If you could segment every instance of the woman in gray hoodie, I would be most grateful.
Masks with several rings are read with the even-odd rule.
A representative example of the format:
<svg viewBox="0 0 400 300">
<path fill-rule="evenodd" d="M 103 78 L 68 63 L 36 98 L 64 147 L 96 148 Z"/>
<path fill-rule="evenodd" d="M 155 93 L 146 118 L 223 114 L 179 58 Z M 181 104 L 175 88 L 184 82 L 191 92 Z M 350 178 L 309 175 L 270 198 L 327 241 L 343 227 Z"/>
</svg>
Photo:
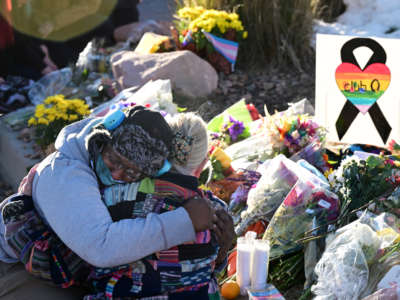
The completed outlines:
<svg viewBox="0 0 400 300">
<path fill-rule="evenodd" d="M 149 214 L 145 218 L 129 219 L 114 222 L 101 198 L 101 192 L 104 187 L 115 182 L 133 182 L 149 176 L 155 177 L 164 165 L 165 159 L 168 156 L 172 137 L 171 129 L 160 114 L 141 107 L 134 107 L 127 110 L 124 114 L 122 124 L 112 129 L 104 125 L 104 118 L 89 118 L 65 127 L 60 133 L 55 144 L 56 151 L 41 162 L 33 171 L 31 190 L 34 208 L 44 221 L 67 247 L 91 265 L 104 268 L 126 264 L 161 250 L 195 240 L 197 232 L 212 228 L 214 214 L 207 201 L 203 199 L 190 200 L 181 208 L 160 214 Z M 15 262 L 19 260 L 5 236 L 4 215 L 0 222 L 0 260 L 9 263 Z M 0 262 L 0 284 L 7 282 L 7 278 L 2 277 L 1 270 L 7 268 Z M 0 204 L 0 210 L 4 211 L 8 203 L 7 199 Z M 7 289 L 1 289 L 0 295 L 7 295 Z"/>
</svg>

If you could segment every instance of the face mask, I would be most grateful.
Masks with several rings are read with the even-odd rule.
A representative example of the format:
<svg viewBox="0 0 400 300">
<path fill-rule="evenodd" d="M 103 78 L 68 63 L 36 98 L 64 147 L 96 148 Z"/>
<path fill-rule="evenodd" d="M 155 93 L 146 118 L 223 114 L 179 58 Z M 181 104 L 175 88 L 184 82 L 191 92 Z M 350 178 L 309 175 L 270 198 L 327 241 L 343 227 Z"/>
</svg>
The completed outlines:
<svg viewBox="0 0 400 300">
<path fill-rule="evenodd" d="M 104 162 L 101 154 L 99 154 L 96 161 L 96 165 L 95 170 L 97 175 L 100 180 L 104 185 L 109 186 L 115 184 L 123 183 L 125 182 L 113 179 L 111 173 L 109 169 Z"/>
</svg>

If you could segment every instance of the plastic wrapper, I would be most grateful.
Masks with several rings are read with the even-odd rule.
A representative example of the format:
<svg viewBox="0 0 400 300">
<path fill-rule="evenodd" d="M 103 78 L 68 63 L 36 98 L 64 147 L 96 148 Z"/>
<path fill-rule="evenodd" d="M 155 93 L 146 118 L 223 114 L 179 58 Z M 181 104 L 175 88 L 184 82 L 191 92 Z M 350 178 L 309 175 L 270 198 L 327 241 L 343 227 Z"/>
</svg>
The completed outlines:
<svg viewBox="0 0 400 300">
<path fill-rule="evenodd" d="M 258 169 L 262 175 L 256 186 L 249 191 L 247 203 L 248 207 L 241 215 L 242 220 L 235 229 L 237 235 L 241 235 L 246 228 L 251 224 L 261 219 L 269 221 L 286 196 L 299 178 L 307 179 L 316 186 L 322 186 L 329 188 L 328 184 L 306 169 L 292 161 L 288 159 L 283 155 L 278 155 L 278 156 L 266 162 Z"/>
<path fill-rule="evenodd" d="M 8 113 L 14 111 L 30 104 L 27 94 L 29 90 L 34 83 L 32 80 L 18 76 L 12 76 L 8 75 L 5 80 L 0 81 L 0 113 Z"/>
<path fill-rule="evenodd" d="M 13 128 L 22 126 L 25 127 L 29 119 L 33 116 L 35 111 L 35 107 L 31 105 L 30 105 L 7 114 L 2 116 L 1 119 L 9 126 Z"/>
<path fill-rule="evenodd" d="M 325 150 L 319 142 L 313 142 L 301 150 L 290 157 L 291 160 L 296 161 L 303 159 L 316 168 L 321 171 L 324 172 L 329 169 L 327 163 L 324 158 Z"/>
<path fill-rule="evenodd" d="M 273 157 L 272 147 L 270 141 L 268 137 L 265 133 L 259 133 L 248 138 L 244 140 L 231 145 L 224 150 L 226 154 L 230 156 L 232 160 L 231 166 L 235 169 L 241 168 L 252 169 L 256 169 L 260 162 L 264 162 L 264 161 Z"/>
<path fill-rule="evenodd" d="M 123 50 L 130 50 L 129 43 L 120 43 L 113 47 L 103 47 L 104 43 L 100 40 L 94 39 L 88 43 L 84 49 L 79 55 L 76 65 L 78 70 L 85 70 L 89 72 L 104 73 L 110 73 L 111 71 L 110 59 L 112 54 L 116 53 Z"/>
<path fill-rule="evenodd" d="M 177 113 L 177 105 L 173 102 L 173 98 L 171 85 L 171 81 L 169 79 L 163 80 L 159 79 L 157 80 L 148 82 L 143 86 L 133 95 L 126 100 L 129 102 L 134 102 L 137 104 L 150 106 L 151 109 L 159 111 L 164 112 L 171 115 Z"/>
<path fill-rule="evenodd" d="M 289 108 L 284 112 L 287 114 L 295 115 L 302 114 L 314 115 L 315 113 L 314 107 L 312 105 L 306 98 L 302 98 L 304 99 L 298 101 L 298 102 L 293 103 L 289 103 Z"/>
<path fill-rule="evenodd" d="M 112 99 L 107 102 L 100 105 L 92 110 L 92 115 L 101 116 L 106 114 L 111 106 L 117 103 L 120 103 L 128 105 L 133 104 L 141 105 L 149 107 L 154 110 L 160 111 L 166 115 L 170 114 L 171 115 L 177 113 L 177 105 L 172 102 L 173 98 L 170 80 L 159 80 L 153 81 L 149 81 L 137 91 L 134 89 L 125 89 Z"/>
<path fill-rule="evenodd" d="M 276 211 L 262 239 L 269 240 L 271 247 L 270 257 L 273 259 L 295 251 L 301 249 L 302 244 L 297 242 L 299 239 L 303 238 L 305 233 L 313 229 L 313 223 L 317 223 L 323 225 L 330 221 L 335 220 L 339 213 L 339 200 L 337 196 L 322 186 L 318 186 L 302 177 L 295 184 L 279 207 Z"/>
<path fill-rule="evenodd" d="M 47 97 L 55 95 L 60 93 L 65 88 L 72 78 L 72 70 L 69 68 L 63 68 L 65 69 L 58 70 L 50 73 L 43 77 L 39 80 L 33 84 L 28 93 L 29 98 L 31 102 L 35 105 L 41 104 Z"/>
<path fill-rule="evenodd" d="M 381 289 L 370 295 L 362 299 L 363 300 L 396 300 L 400 299 L 400 287 L 396 286 L 393 286 L 393 287 L 382 289 Z"/>
<path fill-rule="evenodd" d="M 393 263 L 398 262 L 398 257 L 392 257 L 382 262 L 378 262 L 381 252 L 380 250 L 392 244 L 399 235 L 388 223 L 393 221 L 391 215 L 383 214 L 376 217 L 371 214 L 365 213 L 359 219 L 336 231 L 326 248 L 321 259 L 315 267 L 315 272 L 318 278 L 318 283 L 311 288 L 313 292 L 317 297 L 314 299 L 340 299 L 347 300 L 358 299 L 371 294 L 375 289 L 377 283 L 388 270 Z"/>
</svg>

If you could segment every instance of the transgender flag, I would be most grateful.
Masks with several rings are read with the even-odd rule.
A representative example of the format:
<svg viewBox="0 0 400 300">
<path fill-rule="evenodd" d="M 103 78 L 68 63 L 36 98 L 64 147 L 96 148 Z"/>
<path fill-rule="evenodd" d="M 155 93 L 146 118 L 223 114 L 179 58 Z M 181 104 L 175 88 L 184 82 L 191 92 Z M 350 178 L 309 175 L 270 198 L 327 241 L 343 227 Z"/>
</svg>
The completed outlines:
<svg viewBox="0 0 400 300">
<path fill-rule="evenodd" d="M 232 67 L 232 71 L 233 71 L 237 56 L 239 43 L 217 37 L 214 35 L 203 30 L 202 31 L 203 33 L 207 39 L 211 42 L 215 49 L 217 51 L 222 55 L 231 63 Z"/>
</svg>

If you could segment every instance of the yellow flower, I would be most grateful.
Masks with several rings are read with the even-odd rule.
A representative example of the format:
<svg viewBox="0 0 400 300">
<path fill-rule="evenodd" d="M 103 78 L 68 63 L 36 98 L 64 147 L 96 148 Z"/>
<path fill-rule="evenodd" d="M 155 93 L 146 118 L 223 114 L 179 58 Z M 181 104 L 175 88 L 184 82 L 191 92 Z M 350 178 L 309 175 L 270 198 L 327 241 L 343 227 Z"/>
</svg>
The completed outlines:
<svg viewBox="0 0 400 300">
<path fill-rule="evenodd" d="M 211 157 L 213 157 L 220 162 L 223 169 L 228 169 L 231 164 L 231 159 L 220 147 L 216 147 L 213 152 L 212 151 Z"/>
<path fill-rule="evenodd" d="M 242 38 L 245 39 L 248 37 L 248 32 L 246 31 L 244 31 L 242 35 Z"/>
<path fill-rule="evenodd" d="M 334 173 L 333 172 L 333 170 L 334 169 L 330 168 L 324 172 L 324 176 L 327 178 L 329 178 L 330 174 Z"/>
<path fill-rule="evenodd" d="M 45 112 L 45 108 L 44 104 L 41 104 L 37 105 L 37 106 L 35 110 L 35 117 L 39 118 L 43 116 Z"/>
<path fill-rule="evenodd" d="M 70 114 L 72 115 L 69 115 L 69 121 L 76 121 L 78 119 L 78 115 L 74 114 Z"/>
<path fill-rule="evenodd" d="M 182 19 L 187 19 L 191 21 L 195 19 L 201 15 L 205 10 L 203 7 L 199 6 L 197 7 L 185 7 L 179 10 L 178 13 L 178 17 Z"/>
<path fill-rule="evenodd" d="M 55 119 L 55 114 L 49 114 L 47 117 L 50 123 L 54 121 Z"/>
<path fill-rule="evenodd" d="M 45 118 L 39 118 L 38 120 L 38 124 L 49 125 L 49 121 Z"/>
<path fill-rule="evenodd" d="M 37 121 L 36 118 L 33 117 L 29 119 L 28 122 L 28 126 L 37 125 Z"/>
<path fill-rule="evenodd" d="M 63 100 L 58 102 L 57 103 L 56 105 L 57 109 L 58 109 L 63 112 L 66 112 L 68 108 L 68 104 L 65 102 L 68 102 Z"/>
</svg>

